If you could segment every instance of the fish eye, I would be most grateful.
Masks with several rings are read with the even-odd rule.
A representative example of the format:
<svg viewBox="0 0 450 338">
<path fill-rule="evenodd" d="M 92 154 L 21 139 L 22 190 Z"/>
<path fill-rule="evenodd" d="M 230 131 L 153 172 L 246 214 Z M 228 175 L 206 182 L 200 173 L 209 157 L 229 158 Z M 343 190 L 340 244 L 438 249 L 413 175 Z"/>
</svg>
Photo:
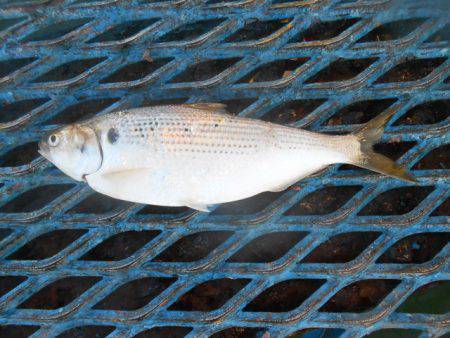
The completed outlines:
<svg viewBox="0 0 450 338">
<path fill-rule="evenodd" d="M 55 134 L 53 134 L 48 137 L 48 144 L 53 147 L 57 146 L 59 142 L 59 136 Z"/>
</svg>

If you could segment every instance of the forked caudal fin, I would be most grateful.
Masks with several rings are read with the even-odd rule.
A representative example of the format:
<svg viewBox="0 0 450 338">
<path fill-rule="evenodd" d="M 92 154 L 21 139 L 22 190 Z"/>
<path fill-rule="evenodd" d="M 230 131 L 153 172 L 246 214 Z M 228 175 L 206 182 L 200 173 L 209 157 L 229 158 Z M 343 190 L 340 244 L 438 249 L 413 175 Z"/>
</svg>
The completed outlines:
<svg viewBox="0 0 450 338">
<path fill-rule="evenodd" d="M 416 178 L 407 171 L 407 169 L 399 165 L 394 161 L 381 154 L 374 152 L 373 146 L 381 137 L 386 125 L 393 114 L 393 112 L 386 111 L 377 116 L 366 124 L 360 129 L 354 133 L 360 144 L 360 149 L 361 153 L 357 160 L 352 164 L 377 172 L 408 182 L 418 182 Z"/>
</svg>

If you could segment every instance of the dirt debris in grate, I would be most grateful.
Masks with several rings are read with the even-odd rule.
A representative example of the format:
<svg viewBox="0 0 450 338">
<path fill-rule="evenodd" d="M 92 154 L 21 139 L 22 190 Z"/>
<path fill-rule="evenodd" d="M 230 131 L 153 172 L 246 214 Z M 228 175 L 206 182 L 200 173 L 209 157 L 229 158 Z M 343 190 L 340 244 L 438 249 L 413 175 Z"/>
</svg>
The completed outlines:
<svg viewBox="0 0 450 338">
<path fill-rule="evenodd" d="M 0 297 L 1 297 L 15 288 L 25 281 L 29 277 L 23 276 L 0 276 Z"/>
<path fill-rule="evenodd" d="M 293 310 L 298 307 L 325 283 L 326 280 L 316 279 L 293 279 L 280 282 L 274 285 L 265 290 L 249 303 L 243 310 L 245 312 L 288 312 Z"/>
<path fill-rule="evenodd" d="M 27 19 L 27 17 L 23 16 L 22 17 L 6 18 L 4 18 L 0 19 L 0 32 L 5 30 L 17 24 L 18 23 L 23 21 Z"/>
<path fill-rule="evenodd" d="M 156 262 L 193 262 L 204 258 L 212 251 L 229 238 L 234 233 L 231 231 L 204 231 L 188 235 L 180 239 L 162 252 L 151 261 Z"/>
<path fill-rule="evenodd" d="M 397 101 L 396 97 L 395 98 L 368 100 L 354 102 L 348 105 L 341 109 L 327 120 L 324 124 L 330 126 L 341 125 L 362 124 L 366 123 L 384 111 Z"/>
<path fill-rule="evenodd" d="M 368 338 L 418 338 L 420 335 L 422 331 L 413 329 L 383 329 L 371 333 L 363 337 Z"/>
<path fill-rule="evenodd" d="M 293 231 L 285 231 L 283 232 L 273 232 L 262 235 L 252 240 L 229 258 L 226 262 L 237 263 L 268 263 L 276 260 L 282 257 L 308 234 L 307 232 Z"/>
<path fill-rule="evenodd" d="M 130 230 L 132 231 L 127 231 L 116 234 L 104 240 L 81 257 L 80 260 L 91 261 L 118 261 L 126 258 L 132 255 L 160 234 L 162 231 L 154 230 L 148 230 L 136 231 Z"/>
<path fill-rule="evenodd" d="M 330 21 L 324 21 L 314 22 L 310 27 L 303 31 L 302 31 L 290 40 L 289 43 L 294 43 L 325 40 L 331 39 L 339 35 L 346 30 L 361 20 L 357 18 L 351 19 L 345 19 Z"/>
<path fill-rule="evenodd" d="M 379 237 L 381 233 L 371 231 L 369 232 L 351 232 L 343 233 L 333 236 L 318 246 L 301 261 L 301 263 L 345 263 L 351 261 L 357 257 L 374 241 Z"/>
<path fill-rule="evenodd" d="M 33 32 L 27 36 L 20 41 L 27 42 L 44 41 L 49 40 L 53 40 L 62 37 L 67 34 L 79 28 L 92 20 L 89 18 L 84 18 L 82 19 L 76 19 L 64 21 L 57 22 L 53 24 L 44 27 L 38 30 Z"/>
<path fill-rule="evenodd" d="M 120 286 L 110 294 L 92 307 L 93 309 L 104 310 L 133 311 L 140 309 L 146 305 L 176 281 L 176 278 L 162 278 L 147 277 L 130 281 Z"/>
<path fill-rule="evenodd" d="M 174 59 L 172 58 L 162 58 L 150 61 L 144 60 L 137 62 L 129 64 L 121 68 L 112 74 L 100 80 L 100 83 L 112 83 L 121 82 L 134 81 L 145 78 L 147 76 L 155 72 L 155 71 L 168 63 Z"/>
<path fill-rule="evenodd" d="M 296 204 L 284 213 L 284 215 L 289 216 L 323 215 L 326 215 L 336 211 L 343 207 L 356 193 L 362 189 L 362 186 L 355 185 L 349 186 L 333 186 L 329 185 L 312 192 L 304 197 Z"/>
<path fill-rule="evenodd" d="M 368 311 L 376 307 L 400 282 L 399 280 L 385 279 L 370 279 L 366 280 L 361 280 L 350 284 L 340 290 L 318 310 L 321 312 L 350 312 L 359 313 Z"/>
<path fill-rule="evenodd" d="M 87 325 L 85 326 L 80 326 L 72 328 L 63 332 L 56 337 L 59 338 L 72 338 L 91 337 L 100 338 L 105 337 L 115 330 L 115 326 L 93 325 Z"/>
<path fill-rule="evenodd" d="M 450 113 L 448 108 L 450 105 L 450 100 L 436 100 L 434 101 L 428 101 L 424 103 L 417 105 L 410 109 L 397 120 L 393 124 L 394 126 L 403 125 L 428 125 L 432 124 L 439 123 L 450 117 Z"/>
<path fill-rule="evenodd" d="M 186 41 L 191 40 L 204 34 L 210 31 L 216 27 L 226 19 L 220 18 L 218 19 L 204 20 L 193 22 L 187 23 L 176 28 L 170 31 L 154 41 L 157 43 L 176 41 Z"/>
<path fill-rule="evenodd" d="M 85 276 L 79 277 L 64 277 L 45 286 L 19 305 L 18 308 L 23 309 L 38 309 L 53 310 L 61 308 L 69 304 L 76 299 L 102 279 L 101 277 Z"/>
<path fill-rule="evenodd" d="M 441 170 L 450 169 L 450 144 L 446 144 L 434 149 L 429 152 L 415 165 L 414 164 L 413 170 Z"/>
<path fill-rule="evenodd" d="M 28 242 L 6 258 L 8 260 L 41 260 L 49 258 L 60 252 L 87 232 L 87 229 L 62 229 L 60 230 L 56 230 L 42 234 Z"/>
<path fill-rule="evenodd" d="M 304 83 L 308 84 L 311 83 L 318 83 L 340 81 L 344 81 L 352 79 L 361 73 L 374 63 L 378 58 L 352 59 L 345 59 L 341 58 L 333 62 L 323 69 L 318 72 L 314 75 L 306 80 Z"/>
<path fill-rule="evenodd" d="M 403 215 L 413 210 L 434 190 L 434 186 L 407 186 L 396 188 L 383 192 L 370 201 L 358 214 L 360 216 L 376 215 L 378 216 Z"/>
<path fill-rule="evenodd" d="M 50 100 L 50 98 L 35 98 L 33 99 L 26 99 L 10 103 L 2 102 L 0 109 L 0 123 L 10 122 L 28 113 L 42 105 Z"/>
<path fill-rule="evenodd" d="M 292 75 L 295 70 L 302 65 L 308 61 L 308 58 L 292 58 L 290 59 L 283 59 L 270 62 L 259 66 L 248 74 L 239 79 L 236 83 L 245 83 L 264 82 L 275 81 Z"/>
<path fill-rule="evenodd" d="M 430 215 L 431 216 L 450 216 L 450 197 L 449 197 L 434 210 Z"/>
<path fill-rule="evenodd" d="M 409 34 L 427 20 L 424 18 L 414 18 L 410 19 L 400 20 L 383 24 L 377 27 L 361 38 L 356 42 L 365 42 L 386 41 L 399 39 Z"/>
<path fill-rule="evenodd" d="M 170 311 L 202 311 L 206 312 L 215 310 L 221 307 L 250 282 L 252 280 L 242 278 L 240 279 L 222 278 L 207 281 L 195 286 L 183 295 L 167 309 Z"/>
<path fill-rule="evenodd" d="M 75 184 L 53 184 L 51 185 L 45 185 L 34 188 L 24 192 L 0 207 L 0 212 L 5 213 L 22 213 L 35 211 L 40 209 L 46 206 L 51 202 L 59 197 L 75 186 Z"/>
<path fill-rule="evenodd" d="M 48 119 L 44 122 L 46 125 L 53 124 L 69 124 L 74 123 L 83 119 L 87 119 L 92 117 L 101 111 L 105 109 L 113 104 L 119 100 L 119 98 L 102 98 L 98 99 L 91 99 L 85 100 L 81 102 L 76 103 L 67 107 L 58 113 L 54 116 Z"/>
<path fill-rule="evenodd" d="M 432 73 L 434 70 L 446 61 L 446 57 L 441 57 L 439 58 L 415 59 L 407 59 L 400 63 L 396 65 L 385 73 L 381 77 L 377 79 L 375 83 L 388 83 L 399 82 L 416 81 L 421 79 Z"/>
<path fill-rule="evenodd" d="M 104 32 L 87 41 L 87 43 L 95 43 L 104 42 L 119 41 L 131 37 L 160 20 L 159 18 L 150 18 L 152 19 L 147 19 L 128 21 L 114 26 L 110 28 Z"/>
<path fill-rule="evenodd" d="M 39 157 L 39 153 L 37 151 L 37 142 L 30 142 L 18 146 L 8 151 L 0 157 L 0 167 L 15 167 L 29 164 L 34 160 Z"/>
<path fill-rule="evenodd" d="M 450 281 L 443 281 L 436 281 L 422 286 L 415 290 L 396 310 L 396 312 L 409 313 L 445 314 L 447 314 L 450 310 L 450 297 L 448 297 L 450 293 Z"/>
<path fill-rule="evenodd" d="M 293 100 L 285 102 L 273 108 L 262 116 L 261 119 L 267 121 L 273 122 L 281 124 L 288 124 L 296 122 L 301 120 L 316 109 L 326 101 L 326 99 L 306 99 L 304 100 Z"/>
<path fill-rule="evenodd" d="M 426 43 L 433 42 L 450 41 L 450 23 L 448 23 L 441 29 L 435 33 L 431 36 L 425 41 Z"/>
<path fill-rule="evenodd" d="M 261 335 L 265 330 L 264 328 L 252 327 L 230 327 L 217 332 L 211 335 L 210 338 L 253 338 L 262 337 Z"/>
<path fill-rule="evenodd" d="M 37 60 L 37 58 L 32 57 L 30 58 L 20 58 L 14 59 L 0 60 L 0 78 L 6 77 L 8 75 L 33 62 Z"/>
<path fill-rule="evenodd" d="M 181 338 L 186 336 L 192 329 L 191 327 L 175 326 L 158 326 L 141 332 L 132 337 L 135 338 L 163 338 L 161 337 L 168 338 Z"/>
<path fill-rule="evenodd" d="M 254 19 L 250 19 L 246 21 L 246 25 L 225 39 L 225 42 L 230 43 L 242 42 L 262 39 L 274 33 L 283 27 L 291 21 L 291 19 L 270 20 L 266 21 L 262 21 Z"/>
<path fill-rule="evenodd" d="M 219 59 L 214 59 L 201 62 L 195 64 L 190 66 L 180 74 L 179 74 L 172 78 L 169 82 L 172 83 L 195 82 L 200 81 L 204 81 L 209 79 L 220 74 L 230 67 L 237 63 L 242 58 L 236 57 L 235 58 Z"/>
<path fill-rule="evenodd" d="M 450 241 L 450 232 L 434 232 L 432 233 L 421 233 L 410 235 L 397 241 L 396 243 L 387 250 L 377 259 L 376 263 L 397 263 L 420 264 L 430 260 L 442 250 L 445 245 Z"/>
<path fill-rule="evenodd" d="M 4 337 L 25 338 L 30 336 L 38 330 L 39 330 L 40 326 L 30 325 L 0 325 L 0 337 Z"/>
<path fill-rule="evenodd" d="M 126 207 L 132 205 L 132 203 L 112 198 L 108 196 L 95 192 L 84 199 L 79 203 L 67 211 L 68 214 L 102 214 L 125 208 Z"/>
<path fill-rule="evenodd" d="M 336 338 L 341 336 L 341 335 L 346 331 L 342 329 L 328 328 L 313 328 L 309 329 L 303 329 L 295 332 L 286 336 L 286 338 L 311 338 L 315 337 L 326 338 Z"/>
<path fill-rule="evenodd" d="M 221 205 L 211 213 L 214 215 L 248 215 L 256 213 L 261 211 L 267 207 L 279 197 L 284 193 L 282 192 L 264 192 L 253 197 L 238 201 L 221 204 Z"/>
<path fill-rule="evenodd" d="M 45 73 L 32 80 L 33 83 L 38 83 L 53 82 L 69 80 L 74 78 L 80 75 L 107 59 L 104 57 L 100 57 L 98 58 L 93 58 L 77 60 L 70 61 L 59 65 Z"/>
</svg>

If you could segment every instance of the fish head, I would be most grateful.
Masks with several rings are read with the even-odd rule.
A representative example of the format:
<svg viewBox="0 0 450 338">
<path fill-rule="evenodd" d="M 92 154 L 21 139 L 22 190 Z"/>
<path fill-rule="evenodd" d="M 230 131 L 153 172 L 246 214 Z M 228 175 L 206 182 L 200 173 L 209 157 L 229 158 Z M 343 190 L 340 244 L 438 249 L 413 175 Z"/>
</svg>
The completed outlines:
<svg viewBox="0 0 450 338">
<path fill-rule="evenodd" d="M 88 126 L 79 124 L 75 124 L 56 130 L 40 139 L 38 152 L 44 157 L 51 162 L 63 172 L 74 179 L 80 181 L 84 180 L 85 176 L 93 173 L 100 169 L 102 162 L 102 151 L 96 134 L 94 130 Z"/>
</svg>

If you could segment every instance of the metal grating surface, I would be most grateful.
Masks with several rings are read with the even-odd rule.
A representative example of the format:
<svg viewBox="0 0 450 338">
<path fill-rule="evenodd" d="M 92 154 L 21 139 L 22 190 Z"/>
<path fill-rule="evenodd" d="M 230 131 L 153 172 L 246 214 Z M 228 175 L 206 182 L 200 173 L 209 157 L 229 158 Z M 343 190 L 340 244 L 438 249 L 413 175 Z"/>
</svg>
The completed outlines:
<svg viewBox="0 0 450 338">
<path fill-rule="evenodd" d="M 150 335 L 237 337 L 300 335 L 308 330 L 314 336 L 360 337 L 382 329 L 394 334 L 439 337 L 449 332 L 449 101 L 449 13 L 444 1 L 422 7 L 413 1 L 338 1 L 334 0 L 266 1 L 147 1 L 87 0 L 67 1 L 1 1 L 0 18 L 0 180 L 0 335 L 55 336 L 65 331 L 73 336 L 131 337 L 141 332 Z M 414 186 L 358 169 L 335 166 L 278 194 L 268 193 L 243 202 L 221 206 L 209 215 L 182 208 L 149 207 L 114 201 L 94 194 L 87 186 L 75 183 L 37 156 L 35 142 L 43 133 L 61 124 L 113 110 L 155 104 L 162 102 L 226 101 L 232 112 L 324 132 L 346 133 L 386 108 L 397 111 L 386 133 L 379 150 L 410 166 L 421 184 Z"/>
</svg>

